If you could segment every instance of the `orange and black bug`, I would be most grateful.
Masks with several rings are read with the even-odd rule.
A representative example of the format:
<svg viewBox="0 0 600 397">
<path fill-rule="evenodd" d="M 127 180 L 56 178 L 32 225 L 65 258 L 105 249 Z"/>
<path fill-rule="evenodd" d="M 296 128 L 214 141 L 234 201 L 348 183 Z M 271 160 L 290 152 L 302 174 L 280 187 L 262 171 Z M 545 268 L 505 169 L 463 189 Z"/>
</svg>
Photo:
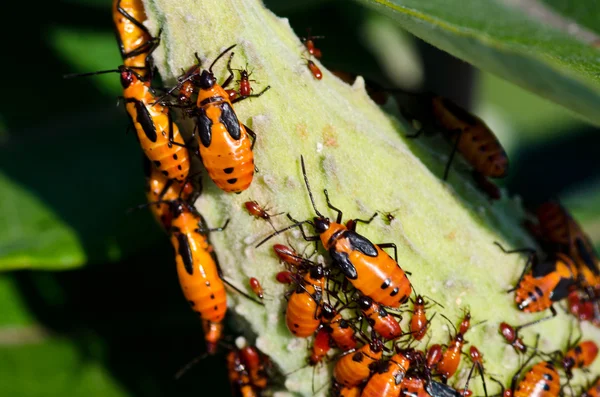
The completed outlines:
<svg viewBox="0 0 600 397">
<path fill-rule="evenodd" d="M 518 337 L 517 331 L 515 328 L 504 322 L 502 322 L 499 327 L 499 331 L 507 342 L 514 348 L 517 353 L 527 353 L 527 346 L 524 344 L 522 339 Z"/>
<path fill-rule="evenodd" d="M 433 117 L 438 128 L 442 129 L 445 135 L 454 145 L 444 172 L 444 180 L 447 179 L 452 161 L 456 152 L 461 153 L 467 162 L 480 174 L 486 177 L 497 178 L 506 177 L 508 170 L 508 157 L 504 149 L 494 134 L 482 120 L 450 100 L 440 96 L 423 93 L 422 97 L 429 111 L 429 115 Z M 409 137 L 415 137 L 421 134 L 424 130 L 423 128 Z M 405 109 L 401 109 L 405 115 Z"/>
<path fill-rule="evenodd" d="M 114 0 L 112 10 L 113 20 L 115 27 L 117 39 L 125 66 L 136 70 L 144 78 L 150 77 L 152 71 L 150 60 L 150 55 L 158 44 L 158 39 L 153 38 L 146 27 L 142 24 L 147 20 L 142 0 Z"/>
<path fill-rule="evenodd" d="M 406 374 L 410 367 L 414 351 L 408 350 L 406 351 L 401 351 L 392 356 L 389 360 L 376 362 L 373 366 L 374 370 L 374 374 L 370 378 L 363 389 L 361 397 L 395 397 L 399 396 L 402 388 L 402 382 Z"/>
<path fill-rule="evenodd" d="M 565 372 L 568 379 L 572 378 L 572 370 L 575 368 L 584 368 L 589 367 L 598 355 L 598 346 L 594 341 L 588 340 L 576 344 L 576 345 L 569 349 L 560 360 L 560 364 Z"/>
<path fill-rule="evenodd" d="M 410 333 L 414 339 L 420 341 L 424 337 L 427 332 L 429 323 L 431 319 L 427 319 L 426 314 L 426 305 L 425 301 L 421 295 L 418 295 L 413 302 L 413 310 L 411 318 L 410 327 Z"/>
<path fill-rule="evenodd" d="M 302 41 L 308 53 L 316 58 L 319 59 L 321 58 L 322 54 L 321 50 L 316 47 L 314 43 L 315 38 L 316 39 L 322 39 L 325 37 L 323 36 L 315 36 L 311 35 L 310 29 L 307 29 L 307 36 L 305 37 L 301 37 L 301 41 Z"/>
<path fill-rule="evenodd" d="M 120 78 L 124 91 L 123 96 L 127 111 L 131 119 L 141 147 L 147 157 L 157 169 L 170 179 L 175 179 L 182 182 L 187 178 L 190 166 L 189 153 L 177 126 L 173 121 L 169 109 L 158 103 L 149 81 L 136 71 L 125 66 L 121 66 L 117 69 L 74 75 L 65 75 L 65 78 L 79 76 L 86 76 L 116 72 L 120 73 Z"/>
<path fill-rule="evenodd" d="M 306 60 L 306 65 L 312 74 L 317 80 L 321 80 L 323 76 L 321 71 L 319 67 L 311 60 Z"/>
<path fill-rule="evenodd" d="M 322 266 L 318 265 L 311 268 L 309 272 L 297 284 L 296 288 L 289 297 L 286 313 L 286 323 L 292 334 L 298 337 L 309 337 L 316 331 L 320 324 L 320 306 L 324 291 L 326 275 Z"/>
<path fill-rule="evenodd" d="M 324 327 L 329 333 L 336 346 L 343 351 L 350 350 L 356 348 L 357 342 L 355 334 L 355 330 L 351 325 L 350 321 L 343 318 L 340 313 L 337 312 L 334 307 L 327 303 L 323 303 L 321 307 L 321 322 Z"/>
<path fill-rule="evenodd" d="M 400 325 L 394 316 L 386 311 L 385 308 L 376 303 L 370 297 L 361 296 L 357 301 L 359 309 L 360 309 L 364 317 L 373 330 L 385 339 L 394 339 L 402 335 L 402 331 Z"/>
<path fill-rule="evenodd" d="M 451 340 L 448 346 L 444 352 L 441 359 L 436 366 L 438 372 L 441 376 L 443 382 L 445 383 L 449 378 L 455 374 L 459 366 L 462 352 L 462 348 L 465 342 L 464 335 L 469 330 L 471 317 L 469 312 L 467 311 L 464 316 L 459 328 L 459 330 Z"/>
<path fill-rule="evenodd" d="M 226 314 L 227 306 L 225 288 L 212 247 L 209 243 L 206 234 L 209 230 L 205 228 L 202 217 L 198 214 L 187 204 L 181 200 L 176 200 L 170 203 L 170 208 L 172 212 L 171 233 L 171 239 L 176 255 L 177 272 L 182 290 L 191 307 L 202 319 L 208 354 L 214 354 L 221 336 L 223 326 L 222 322 Z"/>
<path fill-rule="evenodd" d="M 262 300 L 264 297 L 264 291 L 258 279 L 254 277 L 249 278 L 249 283 L 250 287 L 254 293 L 254 294 L 258 296 L 258 298 Z"/>
<path fill-rule="evenodd" d="M 435 382 L 428 382 L 422 375 L 415 371 L 409 371 L 403 379 L 401 383 L 401 390 L 399 396 L 402 397 L 428 397 L 433 396 L 438 397 L 438 395 L 430 394 L 426 391 L 426 384 L 430 385 Z"/>
<path fill-rule="evenodd" d="M 254 389 L 251 383 L 250 376 L 246 367 L 243 363 L 239 352 L 237 350 L 228 352 L 226 358 L 229 379 L 232 389 L 232 395 L 244 397 L 255 397 L 259 395 Z"/>
<path fill-rule="evenodd" d="M 239 350 L 239 355 L 249 374 L 250 380 L 253 386 L 257 389 L 262 390 L 266 388 L 269 380 L 268 375 L 268 368 L 270 365 L 270 358 L 253 346 L 245 346 Z"/>
<path fill-rule="evenodd" d="M 329 333 L 325 328 L 321 328 L 317 333 L 314 340 L 311 353 L 308 359 L 309 365 L 314 366 L 321 362 L 328 354 L 332 347 Z"/>
<path fill-rule="evenodd" d="M 234 53 L 231 54 L 227 67 L 230 75 L 222 85 L 218 84 L 212 69 L 216 62 L 236 46 L 232 45 L 221 53 L 213 62 L 207 70 L 200 71 L 200 61 L 186 73 L 184 78 L 180 80 L 179 84 L 171 90 L 180 89 L 187 81 L 191 81 L 198 92 L 196 105 L 193 109 L 188 105 L 181 106 L 191 108 L 190 112 L 196 120 L 196 132 L 198 136 L 199 154 L 209 175 L 218 187 L 227 192 L 234 192 L 238 193 L 248 188 L 252 181 L 254 173 L 254 156 L 252 150 L 254 143 L 250 142 L 249 135 L 255 140 L 255 133 L 240 122 L 233 109 L 232 104 L 247 98 L 260 96 L 270 88 L 269 85 L 259 93 L 239 97 L 231 101 L 225 88 L 230 84 L 234 76 L 230 63 Z"/>
<path fill-rule="evenodd" d="M 473 364 L 470 370 L 468 375 L 467 380 L 461 394 L 464 396 L 467 396 L 469 382 L 472 376 L 475 369 L 477 369 L 481 377 L 483 387 L 485 396 L 488 397 L 486 384 L 484 375 L 483 356 L 479 350 L 475 346 L 471 346 L 469 351 L 469 355 Z"/>
<path fill-rule="evenodd" d="M 334 378 L 337 383 L 346 387 L 356 387 L 369 378 L 371 365 L 381 359 L 384 346 L 380 339 L 375 338 L 369 343 L 356 350 L 345 352 L 338 360 L 334 368 Z"/>
<path fill-rule="evenodd" d="M 505 250 L 500 244 L 496 243 L 506 254 L 524 252 L 529 253 L 529 258 L 522 274 L 515 288 L 510 291 L 515 291 L 515 300 L 518 309 L 527 313 L 540 312 L 550 308 L 552 315 L 539 320 L 519 326 L 517 330 L 530 325 L 552 318 L 557 314 L 555 309 L 552 304 L 567 297 L 572 286 L 574 286 L 577 279 L 578 272 L 575 264 L 569 256 L 561 253 L 557 253 L 552 257 L 542 262 L 538 262 L 535 250 L 529 249 L 520 249 L 509 251 Z"/>
<path fill-rule="evenodd" d="M 303 158 L 301 158 L 302 170 L 305 182 L 313 208 L 317 216 L 310 220 L 299 222 L 288 216 L 294 224 L 276 232 L 259 243 L 257 247 L 283 231 L 298 227 L 302 234 L 304 239 L 308 241 L 316 241 L 320 240 L 324 248 L 328 250 L 333 263 L 353 285 L 358 290 L 364 295 L 381 305 L 396 308 L 408 301 L 411 291 L 411 285 L 406 274 L 399 266 L 396 259 L 391 258 L 382 248 L 393 248 L 395 252 L 397 247 L 393 243 L 375 245 L 367 239 L 342 224 L 342 212 L 331 204 L 327 190 L 324 190 L 327 203 L 330 208 L 337 212 L 337 221 L 332 222 L 318 211 L 309 185 Z M 313 236 L 306 236 L 303 226 L 304 222 L 310 224 L 319 235 Z M 369 223 L 377 214 L 370 219 L 366 220 L 355 219 L 355 222 Z"/>
<path fill-rule="evenodd" d="M 594 381 L 592 386 L 588 387 L 588 388 L 585 393 L 582 394 L 581 397 L 600 397 L 600 377 Z"/>
<path fill-rule="evenodd" d="M 183 183 L 168 178 L 154 166 L 144 156 L 144 169 L 146 176 L 146 191 L 147 201 L 151 203 L 150 208 L 153 215 L 165 230 L 169 229 L 171 225 L 171 213 L 168 202 L 179 198 L 190 203 L 194 202 L 199 192 L 192 181 L 187 180 Z"/>
<path fill-rule="evenodd" d="M 551 362 L 540 362 L 536 364 L 526 373 L 524 378 L 515 386 L 516 378 L 513 377 L 512 396 L 517 397 L 558 397 L 560 392 L 560 377 L 554 366 Z"/>
</svg>

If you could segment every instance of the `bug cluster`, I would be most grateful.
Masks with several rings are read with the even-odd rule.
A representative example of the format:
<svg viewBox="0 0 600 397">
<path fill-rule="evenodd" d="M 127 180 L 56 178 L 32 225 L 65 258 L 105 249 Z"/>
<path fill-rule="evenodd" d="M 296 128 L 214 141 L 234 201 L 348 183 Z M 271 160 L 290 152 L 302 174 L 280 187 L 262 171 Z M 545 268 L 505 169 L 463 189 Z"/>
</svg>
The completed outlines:
<svg viewBox="0 0 600 397">
<path fill-rule="evenodd" d="M 589 367 L 599 351 L 594 341 L 575 341 L 562 352 L 546 353 L 523 342 L 518 331 L 557 315 L 553 304 L 566 299 L 568 310 L 578 319 L 600 326 L 600 263 L 587 235 L 559 203 L 547 203 L 538 209 L 535 219 L 526 225 L 544 250 L 543 256 L 528 248 L 505 253 L 526 252 L 529 259 L 513 290 L 518 310 L 528 313 L 550 310 L 553 315 L 517 326 L 502 322 L 498 331 L 524 359 L 508 387 L 484 372 L 483 352 L 471 344 L 467 352 L 465 336 L 471 327 L 471 314 L 467 309 L 457 326 L 443 314 L 441 305 L 426 296 L 416 293 L 407 273 L 398 263 L 395 243 L 375 244 L 357 232 L 358 224 L 369 224 L 378 216 L 377 212 L 369 219 L 351 219 L 344 222 L 341 210 L 334 206 L 326 189 L 324 193 L 329 208 L 337 213 L 336 220 L 324 216 L 316 207 L 304 161 L 301 157 L 302 174 L 316 217 L 298 222 L 288 213 L 290 225 L 277 231 L 271 219 L 284 213 L 273 214 L 254 200 L 243 203 L 250 215 L 268 221 L 274 232 L 257 245 L 257 249 L 287 230 L 298 228 L 305 240 L 316 243 L 313 255 L 302 255 L 289 245 L 273 244 L 272 251 L 285 267 L 274 276 L 278 282 L 292 286 L 287 295 L 286 326 L 294 337 L 313 339 L 307 365 L 315 366 L 334 357 L 331 392 L 339 396 L 470 396 L 469 381 L 478 374 L 487 396 L 486 378 L 500 384 L 504 396 L 558 396 L 571 379 L 574 369 Z M 248 278 L 253 297 L 231 284 L 222 274 L 216 254 L 208 239 L 210 233 L 223 230 L 227 224 L 211 229 L 193 205 L 202 191 L 193 158 L 197 157 L 216 186 L 226 193 L 241 193 L 250 187 L 255 173 L 254 154 L 255 133 L 238 119 L 233 105 L 245 99 L 259 97 L 271 87 L 253 94 L 249 69 L 232 69 L 235 44 L 222 51 L 205 70 L 199 60 L 179 77 L 175 86 L 169 88 L 153 86 L 154 70 L 151 56 L 161 39 L 152 36 L 144 25 L 146 17 L 141 0 L 113 0 L 113 17 L 123 62 L 116 70 L 92 73 L 118 72 L 123 86 L 123 98 L 145 158 L 148 207 L 172 240 L 180 286 L 193 311 L 201 318 L 208 355 L 216 353 L 220 346 L 227 348 L 227 368 L 234 394 L 249 397 L 260 395 L 269 383 L 269 358 L 253 346 L 227 347 L 221 342 L 227 308 L 226 288 L 230 288 L 261 305 L 265 293 L 258 278 Z M 499 141 L 483 121 L 447 99 L 433 94 L 418 94 L 421 111 L 415 113 L 401 104 L 400 110 L 409 119 L 429 120 L 410 137 L 429 131 L 429 123 L 444 134 L 453 146 L 442 178 L 447 179 L 456 152 L 472 166 L 474 183 L 493 200 L 501 197 L 498 188 L 487 178 L 502 178 L 508 173 L 508 158 Z M 452 329 L 445 345 L 435 344 L 418 349 L 429 334 L 434 308 Z M 311 32 L 303 40 L 307 56 L 306 65 L 316 80 L 321 80 L 324 74 L 309 57 L 322 58 Z M 367 92 L 376 103 L 383 104 L 394 91 L 368 83 Z M 194 132 L 187 140 L 181 133 L 172 113 L 193 120 Z M 460 385 L 455 376 L 464 355 L 472 362 L 467 380 Z M 212 69 L 218 61 L 226 61 L 227 79 L 220 85 Z M 600 380 L 587 386 L 586 397 L 600 395 Z M 351 83 L 356 76 L 340 71 L 333 73 L 343 80 Z M 310 259 L 321 248 L 327 253 L 324 262 Z M 396 221 L 392 211 L 382 214 L 388 222 Z M 530 366 L 535 357 L 542 359 Z M 315 233 L 307 233 L 306 225 Z M 237 88 L 227 88 L 237 82 Z"/>
</svg>

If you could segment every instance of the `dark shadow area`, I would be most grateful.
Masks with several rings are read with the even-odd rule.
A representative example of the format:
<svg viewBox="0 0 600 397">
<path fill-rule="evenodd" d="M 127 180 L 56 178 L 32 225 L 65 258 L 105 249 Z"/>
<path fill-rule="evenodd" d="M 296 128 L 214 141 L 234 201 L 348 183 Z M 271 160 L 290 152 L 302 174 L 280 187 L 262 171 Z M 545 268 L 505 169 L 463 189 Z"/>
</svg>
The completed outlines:
<svg viewBox="0 0 600 397">
<path fill-rule="evenodd" d="M 520 145 L 516 153 L 511 156 L 511 171 L 507 186 L 511 193 L 516 193 L 522 196 L 528 204 L 535 205 L 552 198 L 559 198 L 564 193 L 579 187 L 592 185 L 600 181 L 600 135 L 597 128 L 590 127 L 577 130 L 569 130 L 558 133 L 554 139 L 541 141 L 530 145 Z"/>
<path fill-rule="evenodd" d="M 172 250 L 167 239 L 131 260 L 108 265 L 90 267 L 84 270 L 57 273 L 45 272 L 17 272 L 13 274 L 31 313 L 36 316 L 40 324 L 61 336 L 67 337 L 78 345 L 83 357 L 103 363 L 115 379 L 134 396 L 186 396 L 198 394 L 226 396 L 229 389 L 224 358 L 220 355 L 203 359 L 179 380 L 174 380 L 174 374 L 192 359 L 204 352 L 204 340 L 200 322 L 189 308 L 180 290 L 172 255 Z M 93 346 L 103 346 L 105 350 L 100 352 L 90 348 L 90 338 L 99 340 Z"/>
</svg>

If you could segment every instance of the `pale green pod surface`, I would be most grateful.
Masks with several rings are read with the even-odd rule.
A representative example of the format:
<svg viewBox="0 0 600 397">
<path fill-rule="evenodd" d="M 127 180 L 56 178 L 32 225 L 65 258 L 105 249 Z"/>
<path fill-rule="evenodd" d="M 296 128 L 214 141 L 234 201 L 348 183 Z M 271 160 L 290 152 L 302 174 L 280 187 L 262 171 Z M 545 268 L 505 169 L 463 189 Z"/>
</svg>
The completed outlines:
<svg viewBox="0 0 600 397">
<path fill-rule="evenodd" d="M 322 189 L 327 188 L 334 205 L 344 211 L 344 221 L 353 218 L 368 218 L 377 211 L 394 211 L 395 219 L 389 224 L 380 216 L 368 225 L 359 225 L 359 232 L 375 243 L 393 242 L 398 246 L 398 263 L 407 272 L 416 292 L 435 300 L 445 307 L 430 309 L 442 313 L 457 325 L 468 306 L 475 324 L 485 321 L 468 332 L 466 339 L 483 353 L 486 372 L 507 384 L 519 365 L 519 358 L 498 333 L 498 323 L 520 324 L 548 314 L 529 315 L 516 310 L 513 294 L 505 293 L 518 278 L 526 261 L 523 255 L 505 255 L 493 242 L 497 241 L 507 247 L 535 246 L 521 226 L 524 215 L 519 199 L 505 197 L 493 204 L 474 187 L 468 174 L 454 168 L 447 184 L 440 179 L 451 147 L 441 138 L 407 139 L 405 134 L 414 132 L 412 126 L 388 114 L 369 99 L 360 76 L 352 86 L 341 81 L 317 62 L 323 72 L 322 80 L 316 80 L 306 66 L 301 42 L 294 34 L 287 21 L 272 14 L 258 0 L 146 0 L 145 4 L 153 33 L 162 28 L 161 45 L 153 55 L 161 75 L 168 85 L 195 61 L 194 51 L 208 64 L 226 47 L 236 44 L 232 67 L 253 69 L 254 89 L 259 91 L 268 84 L 272 88 L 259 98 L 245 100 L 234 106 L 238 117 L 256 132 L 255 161 L 259 171 L 249 189 L 238 195 L 222 193 L 205 175 L 203 193 L 196 204 L 211 228 L 231 219 L 225 232 L 212 234 L 211 239 L 227 280 L 250 293 L 247 279 L 254 276 L 261 281 L 268 298 L 262 307 L 235 293 L 229 294 L 231 315 L 242 317 L 250 326 L 239 331 L 257 336 L 257 346 L 270 356 L 284 374 L 305 366 L 307 353 L 305 340 L 292 337 L 285 324 L 285 288 L 275 281 L 275 274 L 283 269 L 272 251 L 273 243 L 292 244 L 299 252 L 307 244 L 296 231 L 285 232 L 257 249 L 256 244 L 274 231 L 269 223 L 250 216 L 243 207 L 244 201 L 255 200 L 271 209 L 271 213 L 285 212 L 300 220 L 311 219 L 314 215 L 301 174 L 300 155 L 304 156 L 317 207 L 327 216 L 334 217 L 335 213 L 327 209 Z M 557 318 L 524 331 L 525 340 L 532 343 L 535 333 L 541 333 L 540 348 L 549 352 L 565 347 L 569 332 L 569 322 L 575 320 L 560 310 Z M 308 367 L 290 374 L 285 384 L 289 391 L 312 396 L 312 368 Z M 431 326 L 431 343 L 448 343 L 448 322 L 438 315 Z M 462 385 L 470 367 L 469 358 L 463 357 L 461 367 L 451 384 Z M 317 388 L 330 380 L 330 367 L 322 366 L 314 381 Z M 226 79 L 225 62 L 220 62 L 213 68 L 219 81 Z M 284 214 L 272 219 L 277 230 L 291 223 Z M 599 340 L 599 330 L 583 325 L 585 337 Z M 476 395 L 482 395 L 479 377 L 470 381 Z M 497 392 L 498 386 L 489 381 L 488 391 Z M 387 110 L 395 111 L 393 104 L 388 103 Z M 426 336 L 419 347 L 425 348 Z M 583 382 L 577 376 L 573 384 Z"/>
</svg>

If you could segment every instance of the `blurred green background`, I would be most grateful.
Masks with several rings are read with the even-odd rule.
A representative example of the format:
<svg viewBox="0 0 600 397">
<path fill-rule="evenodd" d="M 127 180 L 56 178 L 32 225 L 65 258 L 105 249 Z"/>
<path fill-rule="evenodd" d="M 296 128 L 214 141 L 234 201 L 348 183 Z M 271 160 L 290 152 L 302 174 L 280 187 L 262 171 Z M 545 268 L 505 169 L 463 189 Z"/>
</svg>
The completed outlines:
<svg viewBox="0 0 600 397">
<path fill-rule="evenodd" d="M 123 108 L 116 105 L 121 89 L 116 75 L 64 80 L 62 74 L 115 68 L 121 62 L 111 26 L 110 0 L 65 0 L 40 3 L 27 18 L 27 29 L 18 29 L 18 41 L 7 37 L 4 43 L 12 60 L 2 63 L 5 93 L 0 118 L 0 253 L 0 317 L 0 396 L 173 396 L 212 392 L 227 396 L 228 389 L 223 356 L 205 359 L 178 382 L 172 377 L 179 368 L 204 351 L 201 325 L 187 306 L 180 292 L 168 239 L 145 210 L 126 214 L 127 209 L 144 202 L 141 154 L 133 133 L 126 134 L 128 121 Z M 478 71 L 401 31 L 394 22 L 356 4 L 343 1 L 293 1 L 273 0 L 265 2 L 276 14 L 287 17 L 300 37 L 311 27 L 313 34 L 327 36 L 318 42 L 325 66 L 363 74 L 387 86 L 434 90 L 469 106 L 490 124 L 508 150 L 511 161 L 510 177 L 501 183 L 512 195 L 517 194 L 532 206 L 547 198 L 560 198 L 572 211 L 598 245 L 600 241 L 600 133 L 570 112 L 498 78 Z"/>
</svg>

